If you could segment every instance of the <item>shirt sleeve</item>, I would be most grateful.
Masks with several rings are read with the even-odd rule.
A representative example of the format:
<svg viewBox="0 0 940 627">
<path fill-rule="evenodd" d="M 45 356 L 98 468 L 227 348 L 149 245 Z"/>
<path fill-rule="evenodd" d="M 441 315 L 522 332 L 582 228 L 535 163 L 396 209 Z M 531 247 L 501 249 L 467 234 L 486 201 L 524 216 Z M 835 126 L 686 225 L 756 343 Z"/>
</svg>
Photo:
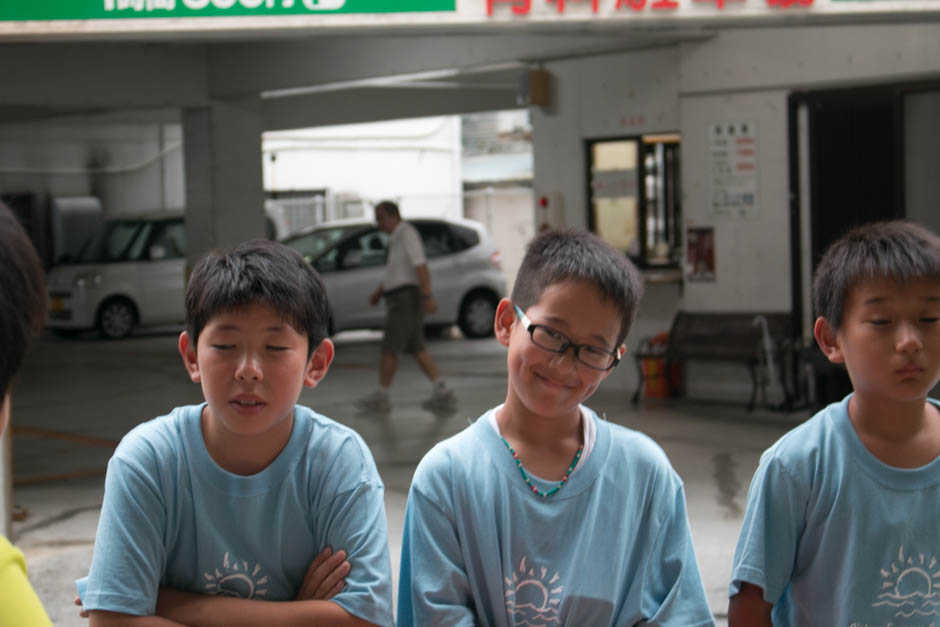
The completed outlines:
<svg viewBox="0 0 940 627">
<path fill-rule="evenodd" d="M 130 464 L 116 456 L 109 461 L 105 484 L 105 493 L 96 535 L 92 561 L 83 602 L 84 610 L 104 610 L 135 615 L 154 615 L 160 582 L 166 563 L 166 550 L 164 542 L 167 511 L 157 478 L 143 473 L 140 467 Z"/>
<path fill-rule="evenodd" d="M 408 228 L 403 234 L 402 243 L 411 266 L 416 267 L 427 263 L 422 240 L 416 228 Z"/>
<path fill-rule="evenodd" d="M 648 553 L 649 558 L 646 571 L 643 599 L 644 613 L 649 618 L 642 624 L 680 627 L 711 626 L 714 622 L 706 597 L 703 584 L 694 551 L 686 510 L 684 490 L 680 482 L 671 492 L 672 500 L 667 497 L 663 505 L 667 508 L 658 533 Z"/>
<path fill-rule="evenodd" d="M 763 588 L 764 600 L 772 604 L 777 604 L 792 576 L 799 542 L 803 532 L 806 507 L 806 493 L 795 476 L 785 466 L 779 458 L 766 453 L 753 478 L 749 489 L 747 509 L 735 551 L 729 597 L 738 594 L 742 583 L 746 582 Z"/>
<path fill-rule="evenodd" d="M 40 627 L 50 626 L 51 623 L 27 578 L 25 562 L 22 553 L 0 536 L 0 609 L 0 627 L 19 627 L 25 625 Z"/>
<path fill-rule="evenodd" d="M 439 499 L 426 495 L 416 484 L 420 482 L 417 471 L 407 501 L 403 534 L 399 586 L 397 624 L 401 627 L 436 625 L 462 626 L 475 624 L 470 585 L 457 534 L 457 528 L 451 511 L 445 508 L 450 499 Z"/>
<path fill-rule="evenodd" d="M 339 442 L 325 439 L 330 445 L 322 450 L 324 455 L 330 455 L 330 460 L 325 467 L 318 466 L 312 470 L 319 478 L 312 501 L 316 507 L 311 513 L 311 526 L 322 545 L 346 552 L 351 568 L 345 579 L 345 586 L 332 600 L 353 615 L 379 625 L 393 625 L 391 568 L 388 547 L 388 536 L 384 502 L 384 488 L 369 450 L 359 436 L 350 436 Z M 316 461 L 320 455 L 310 458 Z"/>
<path fill-rule="evenodd" d="M 388 537 L 383 495 L 384 490 L 376 472 L 374 480 L 360 483 L 353 489 L 335 494 L 327 511 L 318 516 L 321 525 L 325 525 L 327 543 L 336 549 L 345 549 L 351 568 L 345 579 L 345 587 L 332 600 L 353 615 L 378 625 L 393 625 L 391 569 L 388 548 Z"/>
</svg>

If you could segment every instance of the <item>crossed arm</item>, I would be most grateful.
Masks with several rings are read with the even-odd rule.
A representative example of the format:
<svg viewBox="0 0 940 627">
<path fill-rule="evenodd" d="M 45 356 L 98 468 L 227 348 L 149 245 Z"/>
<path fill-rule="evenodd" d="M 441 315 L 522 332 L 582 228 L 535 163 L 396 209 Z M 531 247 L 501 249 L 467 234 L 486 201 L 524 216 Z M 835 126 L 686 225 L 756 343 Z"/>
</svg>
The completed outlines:
<svg viewBox="0 0 940 627">
<path fill-rule="evenodd" d="M 103 611 L 81 612 L 90 617 L 90 627 L 105 627 L 129 625 L 136 627 L 171 627 L 181 625 L 200 627 L 255 625 L 263 624 L 283 626 L 304 625 L 366 626 L 371 624 L 350 614 L 330 599 L 343 589 L 350 566 L 344 550 L 333 552 L 326 548 L 311 562 L 295 601 L 277 602 L 195 594 L 170 588 L 160 588 L 155 616 L 134 616 L 122 613 Z"/>
</svg>

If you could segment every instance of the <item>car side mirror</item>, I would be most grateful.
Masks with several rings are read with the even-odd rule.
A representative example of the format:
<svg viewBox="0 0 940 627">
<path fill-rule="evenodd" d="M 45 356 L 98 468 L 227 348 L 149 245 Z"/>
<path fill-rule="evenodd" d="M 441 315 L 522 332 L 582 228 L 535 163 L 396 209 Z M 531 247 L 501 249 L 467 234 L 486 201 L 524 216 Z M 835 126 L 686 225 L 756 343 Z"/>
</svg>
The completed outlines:
<svg viewBox="0 0 940 627">
<path fill-rule="evenodd" d="M 152 245 L 149 249 L 149 256 L 151 260 L 159 260 L 163 259 L 167 257 L 167 251 L 165 247 L 161 245 Z"/>
</svg>

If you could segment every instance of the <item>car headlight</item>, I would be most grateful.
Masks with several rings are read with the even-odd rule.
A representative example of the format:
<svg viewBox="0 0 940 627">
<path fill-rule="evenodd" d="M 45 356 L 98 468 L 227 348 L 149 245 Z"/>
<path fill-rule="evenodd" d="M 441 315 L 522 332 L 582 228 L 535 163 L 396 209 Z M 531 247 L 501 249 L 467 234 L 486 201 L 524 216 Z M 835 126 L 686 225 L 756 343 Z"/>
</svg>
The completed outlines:
<svg viewBox="0 0 940 627">
<path fill-rule="evenodd" d="M 73 285 L 78 288 L 84 288 L 90 286 L 96 286 L 100 284 L 102 280 L 102 276 L 96 272 L 88 272 L 84 273 L 80 273 L 73 278 Z"/>
</svg>

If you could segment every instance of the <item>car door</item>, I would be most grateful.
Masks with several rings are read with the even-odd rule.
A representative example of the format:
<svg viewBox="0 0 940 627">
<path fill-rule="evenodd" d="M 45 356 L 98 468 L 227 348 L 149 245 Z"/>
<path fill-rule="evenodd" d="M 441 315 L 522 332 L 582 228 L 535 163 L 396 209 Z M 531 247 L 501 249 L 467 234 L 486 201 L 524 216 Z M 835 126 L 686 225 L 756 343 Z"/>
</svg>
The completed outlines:
<svg viewBox="0 0 940 627">
<path fill-rule="evenodd" d="M 423 243 L 433 291 L 437 305 L 437 311 L 433 314 L 427 315 L 425 321 L 430 324 L 448 324 L 456 322 L 460 299 L 463 293 L 463 282 L 455 264 L 453 237 L 448 224 L 439 220 L 420 220 L 413 223 L 420 235 Z"/>
<path fill-rule="evenodd" d="M 141 297 L 142 306 L 140 312 L 141 322 L 145 324 L 157 324 L 183 322 L 184 318 L 185 258 L 185 233 L 182 219 L 160 222 L 156 224 L 149 239 L 148 248 L 143 254 L 144 261 L 139 264 L 139 276 L 143 290 Z"/>
<path fill-rule="evenodd" d="M 383 280 L 385 270 L 388 236 L 374 227 L 358 231 L 348 235 L 313 261 L 314 267 L 323 279 L 333 312 L 333 327 L 335 331 L 358 328 L 380 328 L 384 326 L 385 308 L 383 300 L 376 307 L 369 304 L 369 296 Z"/>
</svg>

